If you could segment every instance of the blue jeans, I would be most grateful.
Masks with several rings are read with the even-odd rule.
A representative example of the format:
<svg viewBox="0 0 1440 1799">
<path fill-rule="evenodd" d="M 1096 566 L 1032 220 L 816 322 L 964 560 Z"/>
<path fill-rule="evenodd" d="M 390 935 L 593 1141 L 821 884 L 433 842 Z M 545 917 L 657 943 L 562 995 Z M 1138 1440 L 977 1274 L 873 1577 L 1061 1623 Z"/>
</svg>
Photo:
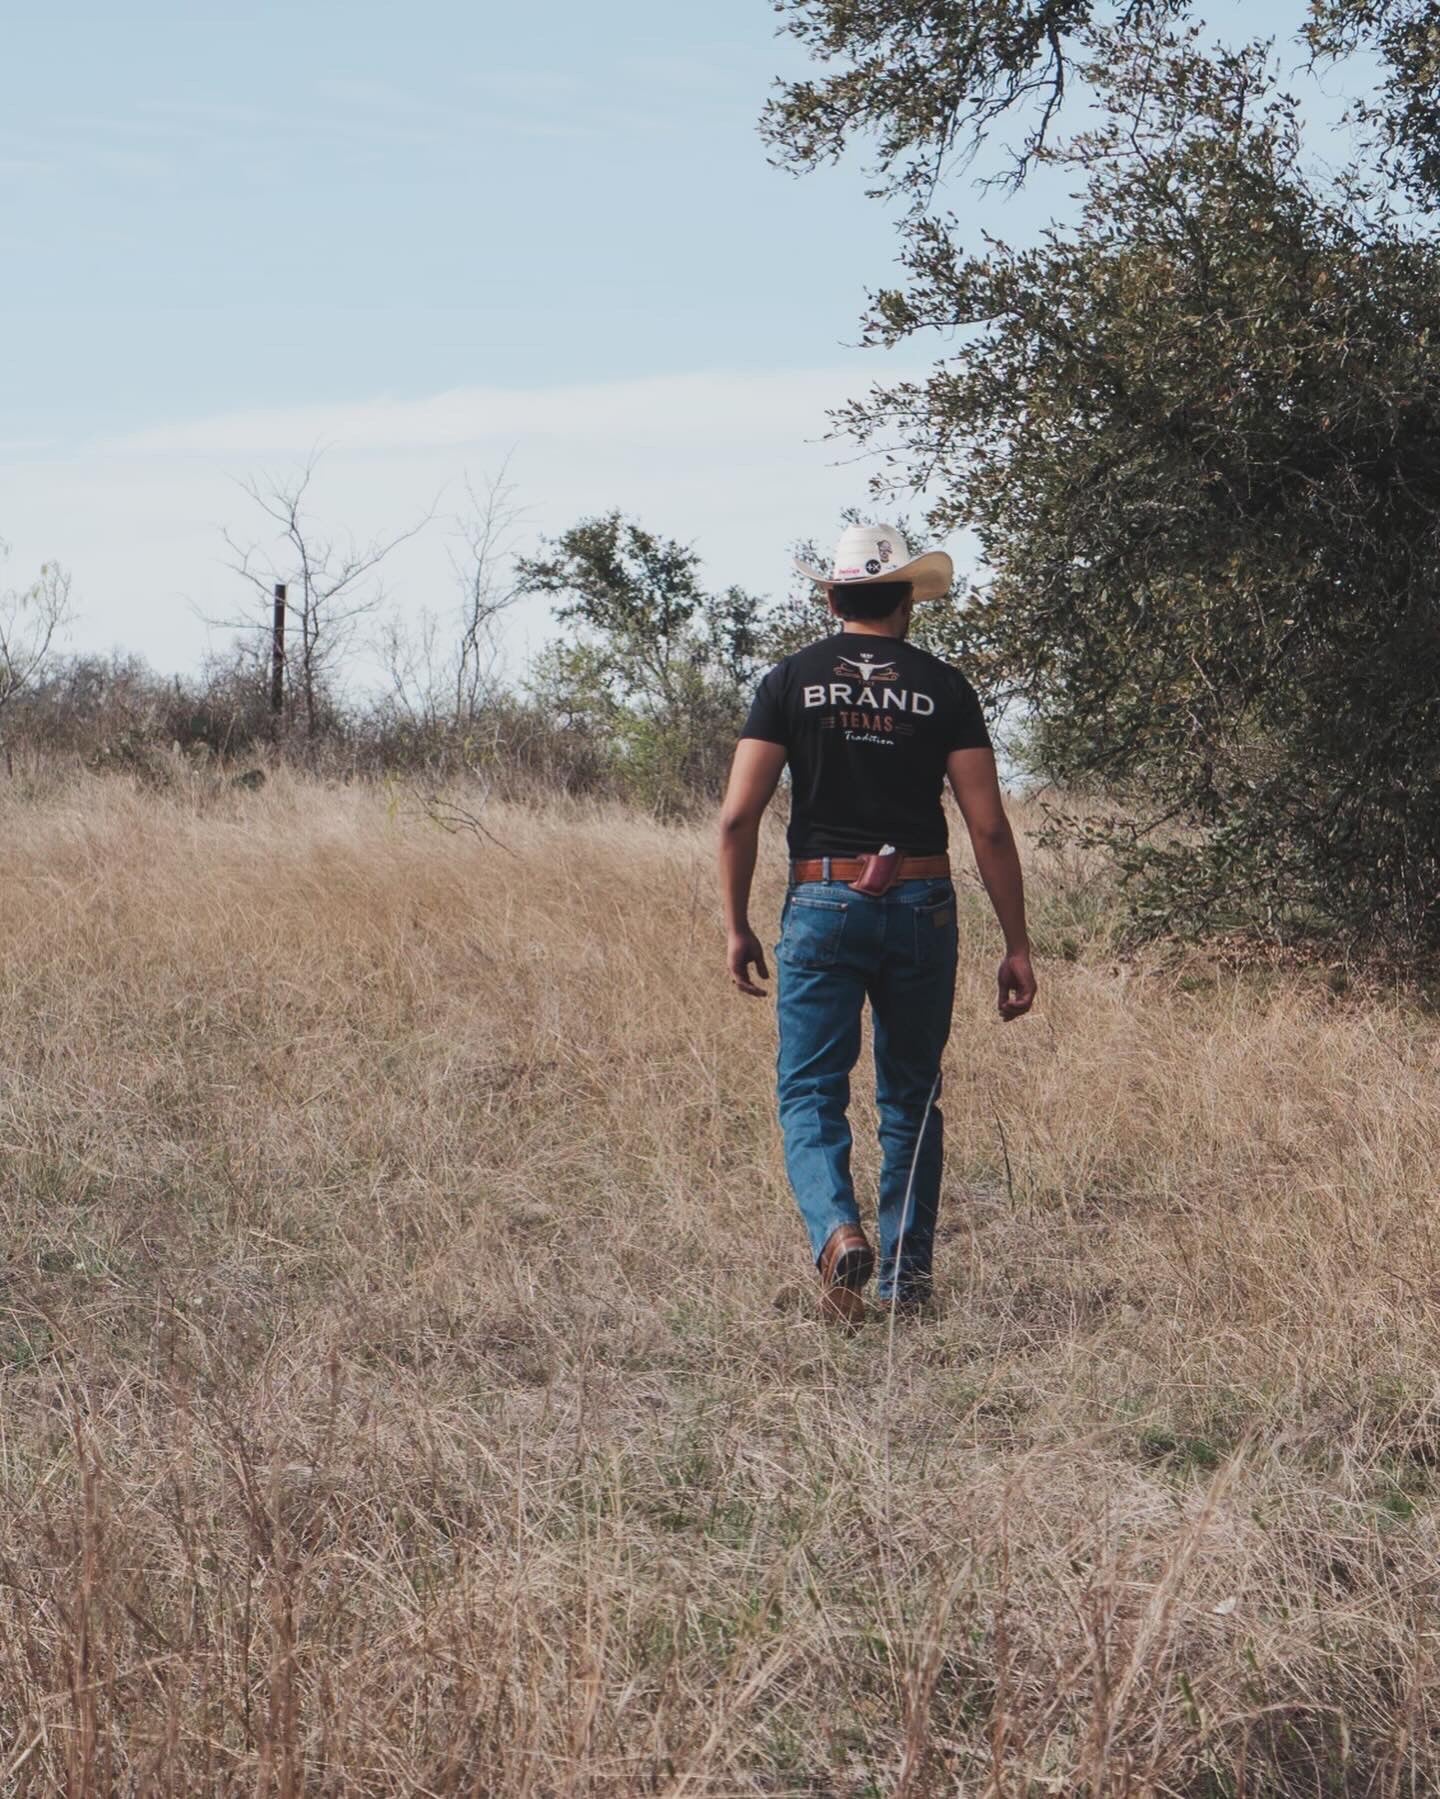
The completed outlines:
<svg viewBox="0 0 1440 1799">
<path fill-rule="evenodd" d="M 839 881 L 792 884 L 786 899 L 776 951 L 778 978 L 778 1100 L 788 1173 L 816 1260 L 837 1225 L 860 1222 L 850 1169 L 849 1076 L 859 1056 L 863 1002 L 871 1000 L 882 1164 L 877 1218 L 880 1256 L 878 1290 L 881 1297 L 923 1297 L 929 1288 L 943 1156 L 943 1120 L 937 1104 L 940 1062 L 950 1029 L 957 959 L 956 896 L 949 880 L 902 881 L 881 898 L 866 897 Z"/>
</svg>

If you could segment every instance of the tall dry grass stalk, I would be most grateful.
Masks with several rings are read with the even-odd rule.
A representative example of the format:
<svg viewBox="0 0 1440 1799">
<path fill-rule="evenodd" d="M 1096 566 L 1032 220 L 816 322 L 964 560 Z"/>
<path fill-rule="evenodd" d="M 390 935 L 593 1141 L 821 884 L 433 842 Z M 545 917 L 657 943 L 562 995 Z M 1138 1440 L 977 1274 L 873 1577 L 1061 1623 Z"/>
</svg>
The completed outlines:
<svg viewBox="0 0 1440 1799">
<path fill-rule="evenodd" d="M 1436 1178 L 1440 1034 L 1396 1003 L 1337 1001 L 1316 983 L 1114 960 L 1087 873 L 1031 860 L 1044 1002 L 1020 1027 L 993 1022 L 994 931 L 971 883 L 945 1103 L 949 1145 L 937 1320 L 845 1341 L 773 1299 L 807 1271 L 771 1119 L 772 1014 L 725 984 L 706 837 L 593 810 L 486 815 L 505 847 L 439 831 L 378 791 L 280 782 L 257 794 L 147 796 L 97 782 L 28 803 L 0 792 L 0 1186 L 6 1225 L 0 1388 L 0 1787 L 6 1792 L 371 1794 L 1415 1794 L 1440 1789 Z M 770 842 L 758 916 L 778 910 L 780 849 Z M 862 1082 L 858 1166 L 875 1171 Z"/>
</svg>

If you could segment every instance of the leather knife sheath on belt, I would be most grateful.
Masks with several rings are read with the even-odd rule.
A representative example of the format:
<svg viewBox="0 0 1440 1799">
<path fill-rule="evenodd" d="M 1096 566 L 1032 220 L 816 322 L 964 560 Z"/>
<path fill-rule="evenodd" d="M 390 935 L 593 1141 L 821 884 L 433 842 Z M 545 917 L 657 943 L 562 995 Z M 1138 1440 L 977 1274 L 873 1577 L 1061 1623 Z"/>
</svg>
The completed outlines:
<svg viewBox="0 0 1440 1799">
<path fill-rule="evenodd" d="M 874 897 L 882 896 L 894 885 L 899 875 L 901 853 L 894 845 L 886 844 L 877 852 L 865 855 L 860 875 L 847 884 L 855 891 Z"/>
</svg>

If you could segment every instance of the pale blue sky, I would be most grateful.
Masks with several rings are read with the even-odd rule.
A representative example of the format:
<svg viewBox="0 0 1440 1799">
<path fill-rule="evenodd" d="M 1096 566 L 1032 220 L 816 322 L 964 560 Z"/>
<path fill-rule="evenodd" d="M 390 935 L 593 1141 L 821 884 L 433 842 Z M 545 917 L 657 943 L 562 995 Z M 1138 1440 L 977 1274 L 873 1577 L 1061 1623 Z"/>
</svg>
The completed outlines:
<svg viewBox="0 0 1440 1799">
<path fill-rule="evenodd" d="M 32 350 L 11 386 L 12 428 L 47 436 L 227 408 L 429 392 L 456 385 L 547 385 L 717 366 L 790 367 L 826 362 L 854 327 L 859 276 L 882 266 L 888 247 L 880 214 L 859 204 L 855 180 L 798 183 L 769 169 L 753 125 L 781 56 L 768 6 L 747 0 L 720 7 L 628 0 L 617 6 L 328 3 L 79 5 L 59 0 L 8 25 L 0 151 L 7 307 Z"/>
<path fill-rule="evenodd" d="M 773 76 L 800 63 L 764 0 L 617 0 L 605 7 L 312 0 L 292 5 L 53 0 L 9 20 L 0 92 L 0 231 L 7 380 L 0 434 L 0 534 L 14 545 L 11 579 L 45 555 L 74 565 L 85 645 L 126 642 L 164 666 L 188 666 L 206 642 L 194 609 L 222 611 L 229 593 L 215 528 L 246 521 L 232 477 L 292 465 L 316 442 L 333 444 L 316 495 L 333 519 L 362 535 L 402 522 L 468 470 L 481 475 L 507 454 L 534 531 L 615 504 L 700 547 L 716 581 L 780 589 L 791 538 L 830 530 L 840 506 L 864 502 L 864 473 L 819 441 L 825 413 L 883 366 L 853 349 L 864 292 L 892 269 L 893 235 L 855 168 L 795 179 L 769 167 L 754 124 Z M 395 570 L 397 604 L 442 603 L 444 497 L 438 527 Z M 978 215 L 1011 234 L 1035 228 L 1055 190 L 1017 202 L 974 201 Z M 1243 9 L 1249 30 L 1299 14 L 1270 1 Z"/>
</svg>

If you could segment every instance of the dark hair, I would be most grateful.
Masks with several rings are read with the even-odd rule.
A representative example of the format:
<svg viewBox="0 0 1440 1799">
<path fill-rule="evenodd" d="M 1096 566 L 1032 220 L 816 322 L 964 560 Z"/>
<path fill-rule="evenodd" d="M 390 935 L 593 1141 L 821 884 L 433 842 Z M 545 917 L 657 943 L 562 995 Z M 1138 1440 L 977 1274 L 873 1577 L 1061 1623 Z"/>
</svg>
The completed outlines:
<svg viewBox="0 0 1440 1799">
<path fill-rule="evenodd" d="M 874 581 L 852 586 L 842 583 L 832 585 L 830 589 L 836 611 L 843 620 L 871 622 L 891 616 L 912 593 L 912 583 L 903 581 Z"/>
</svg>

